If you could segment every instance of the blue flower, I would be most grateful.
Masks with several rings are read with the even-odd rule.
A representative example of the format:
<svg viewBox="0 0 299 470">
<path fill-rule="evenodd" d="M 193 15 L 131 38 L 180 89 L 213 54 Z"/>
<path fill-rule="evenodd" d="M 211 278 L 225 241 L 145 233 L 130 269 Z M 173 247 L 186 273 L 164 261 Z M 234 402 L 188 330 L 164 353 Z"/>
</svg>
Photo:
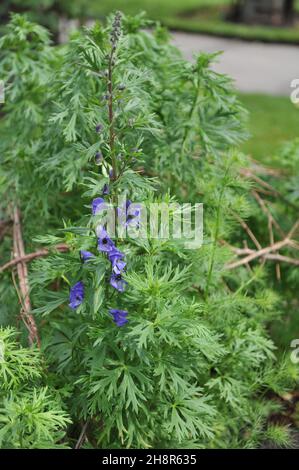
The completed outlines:
<svg viewBox="0 0 299 470">
<path fill-rule="evenodd" d="M 120 327 L 124 325 L 129 322 L 128 321 L 127 318 L 128 312 L 124 310 L 114 309 L 110 309 L 109 311 L 110 313 L 113 317 L 113 319 L 117 326 Z"/>
<path fill-rule="evenodd" d="M 101 151 L 100 151 L 96 153 L 95 158 L 95 163 L 98 165 L 100 165 L 103 159 L 103 155 Z"/>
<path fill-rule="evenodd" d="M 131 202 L 129 201 L 130 204 L 129 204 L 127 208 L 126 225 L 133 225 L 137 227 L 139 226 L 140 221 L 141 209 L 140 205 L 134 204 L 134 208 L 131 207 Z"/>
<path fill-rule="evenodd" d="M 126 263 L 127 262 L 123 261 L 124 256 L 125 255 L 116 249 L 108 254 L 109 261 L 110 261 L 112 265 L 112 269 L 115 274 L 121 274 L 123 271 L 126 265 Z"/>
<path fill-rule="evenodd" d="M 132 202 L 130 200 L 126 200 L 126 202 L 125 207 L 121 207 L 117 209 L 118 213 L 118 216 L 122 218 L 123 221 L 125 218 L 125 224 L 126 226 L 131 225 L 138 227 L 140 222 L 141 208 L 141 206 L 135 203 L 133 208 L 132 206 Z"/>
<path fill-rule="evenodd" d="M 94 258 L 94 254 L 88 251 L 82 250 L 80 250 L 80 256 L 82 261 L 85 262 L 92 258 Z"/>
<path fill-rule="evenodd" d="M 97 124 L 96 128 L 95 128 L 97 133 L 100 133 L 102 130 L 103 129 L 103 125 L 99 123 L 100 124 Z"/>
<path fill-rule="evenodd" d="M 69 307 L 75 310 L 77 308 L 81 305 L 84 299 L 84 287 L 83 283 L 80 281 L 75 284 L 75 285 L 71 287 L 70 294 L 70 300 Z"/>
<path fill-rule="evenodd" d="M 114 251 L 116 248 L 113 242 L 109 236 L 108 235 L 105 229 L 102 227 L 100 230 L 98 238 L 98 247 L 99 251 L 106 252 L 108 253 Z"/>
<path fill-rule="evenodd" d="M 110 280 L 110 285 L 120 292 L 124 292 L 127 282 L 123 279 L 121 274 L 117 274 L 113 272 L 112 272 Z"/>
<path fill-rule="evenodd" d="M 102 194 L 104 195 L 108 195 L 110 193 L 110 189 L 108 185 L 109 184 L 105 184 L 102 190 Z"/>
<path fill-rule="evenodd" d="M 100 198 L 95 198 L 92 202 L 92 214 L 95 215 L 99 214 L 100 212 L 106 208 L 106 204 L 104 200 L 105 199 L 98 197 Z"/>
</svg>

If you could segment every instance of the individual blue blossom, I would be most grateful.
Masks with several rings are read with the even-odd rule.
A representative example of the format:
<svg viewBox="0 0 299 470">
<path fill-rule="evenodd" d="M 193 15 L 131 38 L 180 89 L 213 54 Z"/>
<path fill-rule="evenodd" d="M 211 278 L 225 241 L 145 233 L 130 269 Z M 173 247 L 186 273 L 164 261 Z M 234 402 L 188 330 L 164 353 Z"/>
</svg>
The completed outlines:
<svg viewBox="0 0 299 470">
<path fill-rule="evenodd" d="M 102 194 L 105 195 L 109 195 L 110 191 L 110 189 L 107 183 L 105 183 L 102 190 Z"/>
<path fill-rule="evenodd" d="M 97 124 L 96 128 L 95 128 L 97 133 L 100 133 L 103 129 L 103 125 L 99 123 L 100 124 Z"/>
<path fill-rule="evenodd" d="M 80 250 L 80 255 L 81 259 L 83 262 L 87 262 L 90 259 L 95 257 L 94 254 L 88 251 L 84 250 Z"/>
<path fill-rule="evenodd" d="M 109 311 L 112 316 L 115 323 L 119 328 L 129 322 L 127 318 L 128 312 L 124 310 L 116 309 L 110 309 Z"/>
<path fill-rule="evenodd" d="M 113 273 L 117 274 L 121 274 L 123 271 L 126 265 L 126 263 L 124 260 L 123 262 L 124 254 L 117 250 L 117 249 L 115 250 L 114 250 L 108 254 L 109 261 L 110 261 L 112 265 L 112 269 Z"/>
<path fill-rule="evenodd" d="M 141 207 L 138 205 L 134 204 L 134 207 L 131 207 L 131 201 L 128 207 L 127 206 L 126 225 L 133 225 L 138 227 L 140 222 L 141 211 Z"/>
<path fill-rule="evenodd" d="M 127 282 L 123 279 L 121 274 L 117 274 L 113 272 L 112 272 L 110 280 L 110 285 L 120 292 L 124 292 Z"/>
<path fill-rule="evenodd" d="M 103 159 L 103 155 L 101 151 L 98 151 L 95 156 L 95 161 L 96 165 L 100 165 L 101 164 Z"/>
<path fill-rule="evenodd" d="M 75 310 L 76 309 L 81 305 L 84 299 L 84 287 L 83 283 L 80 281 L 75 284 L 75 285 L 71 287 L 70 294 L 70 300 L 69 307 Z"/>
<path fill-rule="evenodd" d="M 99 213 L 107 207 L 104 199 L 100 197 L 99 198 L 95 198 L 92 202 L 92 214 L 95 215 L 99 214 Z"/>
<path fill-rule="evenodd" d="M 106 231 L 102 226 L 100 230 L 99 229 L 98 242 L 98 247 L 99 251 L 108 253 L 114 251 L 116 248 L 113 242 Z"/>
<path fill-rule="evenodd" d="M 109 173 L 109 177 L 110 179 L 114 179 L 114 173 L 113 169 L 110 169 Z"/>
<path fill-rule="evenodd" d="M 126 200 L 125 207 L 120 208 L 116 209 L 118 210 L 118 216 L 122 218 L 122 220 L 126 226 L 131 225 L 133 225 L 137 227 L 139 226 L 141 213 L 141 209 L 140 205 L 134 204 L 134 207 L 132 207 L 132 203 L 130 200 Z"/>
</svg>

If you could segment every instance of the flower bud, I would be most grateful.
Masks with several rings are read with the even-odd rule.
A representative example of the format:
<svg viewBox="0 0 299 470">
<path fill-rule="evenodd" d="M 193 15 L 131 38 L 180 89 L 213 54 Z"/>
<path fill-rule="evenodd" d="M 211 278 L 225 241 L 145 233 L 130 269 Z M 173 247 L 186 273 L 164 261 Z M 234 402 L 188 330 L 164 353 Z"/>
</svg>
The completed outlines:
<svg viewBox="0 0 299 470">
<path fill-rule="evenodd" d="M 103 155 L 101 151 L 100 151 L 96 153 L 95 157 L 95 161 L 96 165 L 100 165 L 103 159 Z"/>
</svg>

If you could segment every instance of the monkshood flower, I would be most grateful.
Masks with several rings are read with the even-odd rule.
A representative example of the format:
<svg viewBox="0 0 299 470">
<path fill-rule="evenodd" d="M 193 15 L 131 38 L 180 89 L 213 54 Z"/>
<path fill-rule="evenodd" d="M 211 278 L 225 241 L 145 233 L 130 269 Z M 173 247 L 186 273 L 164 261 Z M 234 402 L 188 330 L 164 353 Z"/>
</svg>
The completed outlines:
<svg viewBox="0 0 299 470">
<path fill-rule="evenodd" d="M 75 284 L 75 285 L 71 287 L 70 294 L 70 300 L 69 307 L 75 310 L 76 309 L 81 305 L 84 299 L 84 287 L 83 283 L 80 281 Z"/>
<path fill-rule="evenodd" d="M 103 156 L 102 151 L 101 153 L 100 151 L 96 153 L 95 157 L 95 161 L 96 165 L 100 165 L 101 164 L 103 159 Z"/>
<path fill-rule="evenodd" d="M 122 218 L 125 226 L 132 225 L 138 227 L 140 222 L 141 209 L 140 205 L 136 204 L 135 203 L 133 207 L 131 202 L 130 200 L 126 200 L 125 208 L 123 207 L 117 209 L 118 213 L 118 216 Z"/>
<path fill-rule="evenodd" d="M 100 124 L 97 124 L 96 128 L 95 128 L 97 133 L 100 133 L 103 129 L 103 125 L 99 123 Z"/>
<path fill-rule="evenodd" d="M 112 269 L 113 273 L 117 274 L 121 274 L 123 271 L 126 265 L 126 263 L 124 260 L 123 262 L 124 254 L 119 251 L 117 249 L 109 253 L 108 254 L 108 258 L 112 265 Z"/>
<path fill-rule="evenodd" d="M 95 215 L 99 214 L 99 213 L 107 207 L 104 199 L 99 197 L 100 198 L 95 198 L 92 202 L 92 214 Z"/>
<path fill-rule="evenodd" d="M 90 259 L 95 257 L 94 254 L 88 251 L 84 250 L 80 250 L 80 257 L 83 262 L 87 262 Z"/>
<path fill-rule="evenodd" d="M 110 309 L 109 311 L 110 313 L 113 317 L 113 319 L 117 326 L 120 327 L 124 325 L 129 322 L 128 321 L 127 318 L 128 312 L 124 310 L 114 309 Z"/>
<path fill-rule="evenodd" d="M 110 191 L 110 189 L 107 183 L 106 182 L 103 188 L 102 193 L 104 195 L 109 195 Z"/>
<path fill-rule="evenodd" d="M 139 226 L 141 213 L 141 208 L 139 205 L 135 205 L 135 203 L 133 208 L 131 205 L 131 201 L 127 208 L 127 210 L 126 225 L 130 225 Z"/>
<path fill-rule="evenodd" d="M 110 282 L 111 286 L 113 287 L 120 292 L 124 292 L 127 282 L 123 279 L 121 274 L 115 274 L 113 271 L 111 275 Z"/>
<path fill-rule="evenodd" d="M 113 251 L 117 249 L 116 248 L 113 242 L 109 236 L 108 235 L 106 231 L 102 226 L 100 230 L 99 229 L 98 242 L 98 247 L 99 251 L 108 253 Z"/>
</svg>

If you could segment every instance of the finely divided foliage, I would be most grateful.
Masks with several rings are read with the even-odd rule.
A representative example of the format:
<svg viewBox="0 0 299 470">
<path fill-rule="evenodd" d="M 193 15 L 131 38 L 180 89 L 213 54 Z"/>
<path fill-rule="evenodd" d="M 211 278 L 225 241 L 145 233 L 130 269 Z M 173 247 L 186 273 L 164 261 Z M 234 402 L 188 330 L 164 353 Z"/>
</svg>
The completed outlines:
<svg viewBox="0 0 299 470">
<path fill-rule="evenodd" d="M 26 331 L 17 321 L 20 308 L 9 269 L 2 272 L 0 318 L 3 325 L 0 336 L 5 351 L 0 363 L 1 382 L 0 389 L 0 442 L 3 447 L 174 447 L 255 447 L 264 439 L 280 435 L 275 426 L 267 429 L 267 417 L 274 407 L 264 397 L 266 391 L 283 392 L 287 378 L 286 366 L 275 359 L 275 348 L 266 331 L 267 321 L 277 313 L 278 297 L 265 287 L 266 272 L 262 269 L 227 271 L 225 267 L 231 256 L 227 245 L 234 239 L 235 213 L 242 219 L 250 214 L 252 202 L 248 196 L 251 182 L 241 177 L 240 169 L 247 166 L 246 159 L 233 149 L 244 136 L 242 121 L 244 113 L 233 93 L 229 79 L 212 71 L 210 65 L 216 56 L 200 54 L 192 64 L 184 61 L 177 50 L 168 44 L 168 35 L 164 29 L 147 21 L 142 15 L 132 18 L 115 13 L 104 28 L 101 24 L 75 33 L 66 46 L 51 47 L 46 31 L 17 15 L 13 17 L 6 34 L 0 41 L 0 75 L 7 83 L 7 100 L 3 109 L 0 170 L 1 218 L 10 220 L 10 206 L 17 205 L 23 215 L 23 234 L 28 253 L 46 244 L 48 252 L 30 265 L 30 297 L 41 340 L 41 351 L 26 347 Z M 106 202 L 115 202 L 120 194 L 127 197 L 125 225 L 138 223 L 139 212 L 130 211 L 131 202 L 192 201 L 205 202 L 205 245 L 199 250 L 184 250 L 179 240 L 112 239 L 100 218 Z M 9 258 L 11 239 L 8 232 L 1 243 L 1 256 Z"/>
</svg>

